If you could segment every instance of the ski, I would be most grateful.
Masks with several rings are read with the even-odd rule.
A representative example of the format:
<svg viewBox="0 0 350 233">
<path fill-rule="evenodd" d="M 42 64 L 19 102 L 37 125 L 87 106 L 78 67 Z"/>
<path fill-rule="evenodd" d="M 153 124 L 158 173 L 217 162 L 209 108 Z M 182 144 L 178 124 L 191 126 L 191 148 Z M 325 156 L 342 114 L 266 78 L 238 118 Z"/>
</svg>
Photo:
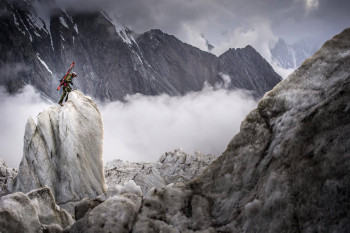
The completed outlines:
<svg viewBox="0 0 350 233">
<path fill-rule="evenodd" d="M 58 90 L 59 90 L 61 86 L 64 82 L 64 80 L 65 80 L 67 76 L 70 72 L 74 66 L 75 63 L 73 62 L 68 70 L 68 71 L 62 80 L 62 81 L 57 89 Z"/>
</svg>

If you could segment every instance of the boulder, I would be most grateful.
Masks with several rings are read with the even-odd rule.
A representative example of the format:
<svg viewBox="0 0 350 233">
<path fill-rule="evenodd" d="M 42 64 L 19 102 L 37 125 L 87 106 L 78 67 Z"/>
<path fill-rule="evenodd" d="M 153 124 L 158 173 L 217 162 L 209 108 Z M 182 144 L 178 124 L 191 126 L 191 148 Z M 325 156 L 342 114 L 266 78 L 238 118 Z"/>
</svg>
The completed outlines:
<svg viewBox="0 0 350 233">
<path fill-rule="evenodd" d="M 118 186 L 114 193 L 112 193 L 101 196 L 101 200 L 105 200 L 102 204 L 98 205 L 86 213 L 83 218 L 81 218 L 69 229 L 64 232 L 76 233 L 85 232 L 83 233 L 106 232 L 110 232 L 127 233 L 131 232 L 135 220 L 140 210 L 142 202 L 142 193 L 140 187 L 136 185 L 134 181 L 129 181 L 124 184 L 124 186 Z M 84 205 L 78 206 L 76 208 L 86 207 L 86 205 L 95 206 L 92 202 L 85 201 Z"/>
<path fill-rule="evenodd" d="M 18 192 L 4 196 L 0 200 L 0 228 L 2 233 L 25 232 L 31 233 L 35 233 L 42 232 L 41 225 L 40 221 L 35 208 L 30 199 L 25 194 Z"/>
<path fill-rule="evenodd" d="M 56 205 L 55 200 L 52 193 L 48 187 L 42 187 L 44 188 L 37 189 L 27 193 L 27 195 L 31 201 L 32 204 L 35 208 L 37 214 L 39 218 L 40 223 L 44 225 L 52 225 L 52 224 L 60 226 L 63 229 L 72 225 L 74 221 L 71 215 L 65 210 Z"/>
<path fill-rule="evenodd" d="M 44 187 L 32 191 L 26 194 L 19 192 L 14 193 L 4 196 L 0 199 L 0 228 L 2 233 L 25 232 L 31 233 L 46 232 L 62 232 L 64 228 L 68 228 L 75 222 L 67 212 L 56 205 L 53 195 L 48 187 Z"/>
</svg>

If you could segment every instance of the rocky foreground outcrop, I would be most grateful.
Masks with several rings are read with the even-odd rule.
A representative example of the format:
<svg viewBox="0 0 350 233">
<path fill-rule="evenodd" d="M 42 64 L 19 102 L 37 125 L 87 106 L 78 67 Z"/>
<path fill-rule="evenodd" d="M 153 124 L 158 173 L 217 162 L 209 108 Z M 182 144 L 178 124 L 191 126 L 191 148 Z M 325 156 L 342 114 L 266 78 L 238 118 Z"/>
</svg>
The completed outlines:
<svg viewBox="0 0 350 233">
<path fill-rule="evenodd" d="M 55 200 L 49 188 L 44 186 L 43 188 L 32 191 L 26 194 L 19 192 L 14 193 L 4 196 L 0 199 L 0 232 L 5 233 L 24 232 L 29 233 L 52 232 L 61 232 L 73 224 L 74 220 L 70 214 L 55 204 Z"/>
<path fill-rule="evenodd" d="M 66 102 L 63 107 L 52 107 L 40 113 L 36 125 L 32 118 L 29 119 L 26 126 L 24 140 L 24 154 L 19 169 L 18 174 L 13 183 L 12 191 L 19 191 L 25 193 L 40 187 L 45 186 L 50 188 L 55 198 L 57 203 L 65 203 L 71 201 L 77 201 L 86 197 L 93 198 L 104 193 L 106 189 L 103 172 L 102 151 L 103 128 L 100 114 L 94 102 L 79 91 L 74 91 L 69 94 L 69 101 Z"/>
<path fill-rule="evenodd" d="M 154 187 L 160 189 L 171 183 L 176 183 L 180 182 L 185 183 L 197 176 L 210 164 L 218 157 L 214 155 L 204 155 L 198 152 L 193 155 L 184 152 L 180 150 L 174 150 L 176 151 L 166 153 L 161 156 L 158 161 L 154 163 L 136 162 L 129 162 L 116 159 L 107 163 L 105 167 L 105 177 L 107 185 L 112 189 L 117 185 L 122 185 L 129 180 L 133 180 L 141 189 L 145 196 L 149 190 Z"/>
<path fill-rule="evenodd" d="M 13 180 L 17 174 L 17 170 L 12 168 L 9 168 L 5 162 L 0 158 L 0 197 L 4 195 L 9 193 L 9 185 L 11 186 Z"/>
</svg>

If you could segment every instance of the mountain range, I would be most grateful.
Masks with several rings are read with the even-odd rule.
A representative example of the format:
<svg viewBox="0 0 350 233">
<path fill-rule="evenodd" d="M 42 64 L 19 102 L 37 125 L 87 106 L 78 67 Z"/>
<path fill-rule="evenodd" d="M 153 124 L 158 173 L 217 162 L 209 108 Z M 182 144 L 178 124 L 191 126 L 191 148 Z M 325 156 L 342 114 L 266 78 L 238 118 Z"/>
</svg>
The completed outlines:
<svg viewBox="0 0 350 233">
<path fill-rule="evenodd" d="M 78 75 L 74 85 L 87 94 L 102 101 L 121 100 L 128 94 L 140 93 L 147 95 L 157 95 L 165 93 L 171 95 L 181 95 L 193 91 L 199 91 L 207 84 L 215 86 L 225 84 L 226 88 L 233 89 L 239 88 L 250 91 L 254 97 L 260 98 L 277 84 L 282 79 L 252 46 L 248 46 L 241 49 L 230 49 L 218 57 L 187 44 L 174 37 L 159 30 L 151 30 L 141 34 L 137 34 L 103 11 L 79 12 L 67 11 L 58 7 L 51 7 L 51 3 L 21 0 L 15 1 L 5 0 L 0 3 L 0 20 L 2 31 L 0 38 L 0 66 L 1 71 L 0 85 L 4 85 L 9 92 L 15 92 L 27 84 L 31 84 L 39 91 L 51 99 L 58 99 L 60 93 L 56 91 L 59 82 L 72 62 L 76 63 L 74 70 Z"/>
<path fill-rule="evenodd" d="M 300 41 L 292 44 L 288 44 L 285 40 L 280 38 L 274 46 L 270 51 L 272 56 L 272 61 L 276 63 L 279 67 L 286 69 L 292 69 L 294 70 L 298 68 L 306 59 L 310 57 L 319 49 L 316 45 L 312 46 L 306 41 Z"/>
</svg>

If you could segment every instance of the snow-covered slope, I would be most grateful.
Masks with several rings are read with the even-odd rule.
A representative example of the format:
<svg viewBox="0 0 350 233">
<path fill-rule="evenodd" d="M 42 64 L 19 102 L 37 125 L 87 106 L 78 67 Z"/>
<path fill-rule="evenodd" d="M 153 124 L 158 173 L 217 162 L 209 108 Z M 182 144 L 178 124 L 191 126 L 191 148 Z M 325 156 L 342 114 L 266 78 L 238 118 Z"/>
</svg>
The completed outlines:
<svg viewBox="0 0 350 233">
<path fill-rule="evenodd" d="M 79 91 L 72 91 L 69 96 L 69 100 L 65 103 L 63 107 L 51 107 L 38 115 L 38 121 L 37 125 L 32 118 L 29 118 L 26 127 L 24 139 L 24 154 L 19 169 L 18 176 L 15 178 L 13 190 L 16 191 L 27 192 L 45 185 L 51 189 L 56 199 L 57 203 L 63 203 L 80 200 L 85 197 L 93 198 L 101 194 L 105 191 L 105 184 L 103 172 L 102 153 L 102 143 L 103 135 L 102 120 L 99 112 L 94 102 Z"/>
<path fill-rule="evenodd" d="M 275 46 L 271 49 L 272 61 L 276 63 L 279 67 L 286 69 L 292 69 L 294 70 L 298 68 L 305 60 L 313 55 L 317 50 L 317 46 L 311 46 L 306 43 L 306 41 L 301 41 L 297 43 L 295 43 L 291 45 L 286 43 L 283 39 L 279 39 Z"/>
</svg>

